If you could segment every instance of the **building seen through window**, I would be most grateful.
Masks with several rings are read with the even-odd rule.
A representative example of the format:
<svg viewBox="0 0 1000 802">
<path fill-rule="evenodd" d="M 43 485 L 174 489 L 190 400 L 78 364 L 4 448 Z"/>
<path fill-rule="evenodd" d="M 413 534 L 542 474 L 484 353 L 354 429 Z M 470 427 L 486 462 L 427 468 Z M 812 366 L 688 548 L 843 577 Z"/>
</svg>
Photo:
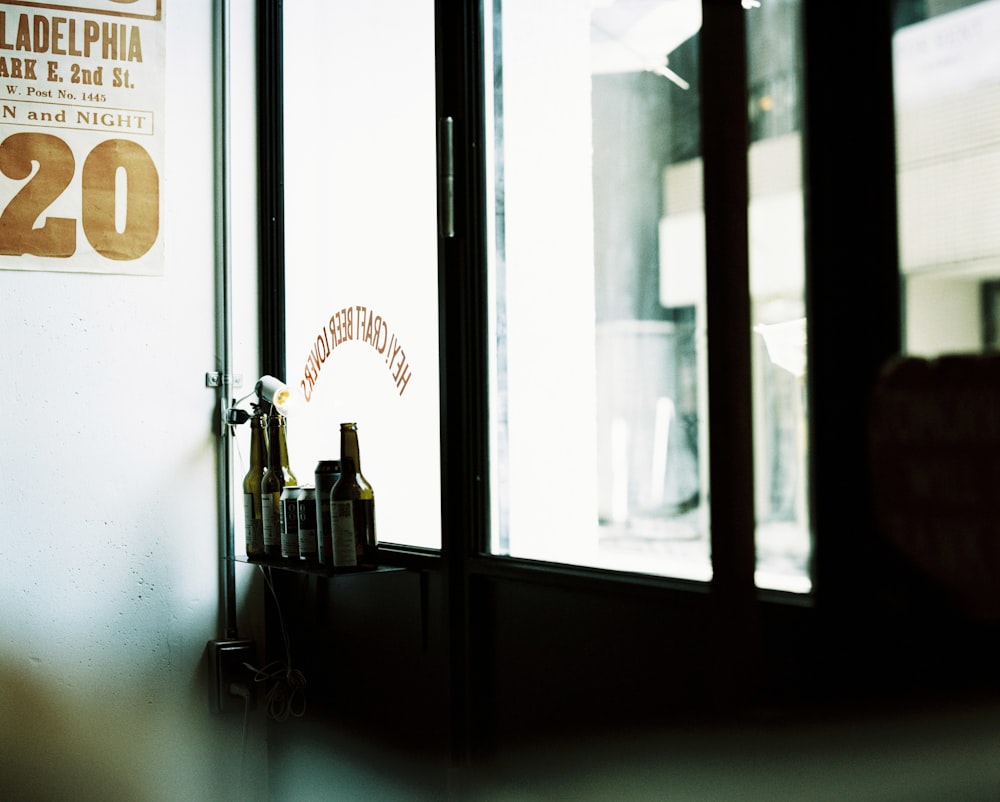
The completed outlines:
<svg viewBox="0 0 1000 802">
<path fill-rule="evenodd" d="M 1000 2 L 993 0 L 975 3 L 939 0 L 915 1 L 896 3 L 896 30 L 893 43 L 896 116 L 900 261 L 904 307 L 904 344 L 908 353 L 924 356 L 997 347 L 997 282 L 1000 276 L 1000 206 L 995 190 L 1000 173 L 1000 58 L 996 45 L 1000 31 Z"/>
<path fill-rule="evenodd" d="M 704 241 L 698 49 L 702 7 L 694 0 L 593 2 L 569 0 L 545 6 L 507 0 L 496 6 L 489 75 L 495 75 L 493 112 L 496 256 L 492 276 L 495 306 L 494 437 L 494 553 L 700 580 L 710 579 L 710 482 Z M 747 8 L 751 204 L 748 210 L 753 329 L 746 334 L 753 352 L 758 585 L 794 591 L 809 591 L 810 533 L 806 483 L 805 330 L 800 113 L 801 63 L 798 2 L 772 0 Z"/>
</svg>

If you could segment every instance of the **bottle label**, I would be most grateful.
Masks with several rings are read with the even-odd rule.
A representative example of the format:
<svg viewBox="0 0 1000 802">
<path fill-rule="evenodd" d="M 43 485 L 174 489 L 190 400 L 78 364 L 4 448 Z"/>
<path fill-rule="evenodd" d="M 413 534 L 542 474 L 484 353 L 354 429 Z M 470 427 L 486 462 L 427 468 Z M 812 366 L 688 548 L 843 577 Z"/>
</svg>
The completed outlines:
<svg viewBox="0 0 1000 802">
<path fill-rule="evenodd" d="M 357 553 L 354 526 L 353 505 L 351 500 L 331 500 L 331 506 L 333 563 L 335 567 L 357 566 Z"/>
<path fill-rule="evenodd" d="M 281 536 L 280 504 L 275 501 L 273 494 L 264 493 L 262 497 L 263 541 L 265 550 L 280 550 Z"/>
<path fill-rule="evenodd" d="M 262 519 L 255 517 L 254 496 L 248 492 L 244 497 L 245 534 L 246 550 L 248 556 L 260 556 L 264 550 Z"/>
</svg>

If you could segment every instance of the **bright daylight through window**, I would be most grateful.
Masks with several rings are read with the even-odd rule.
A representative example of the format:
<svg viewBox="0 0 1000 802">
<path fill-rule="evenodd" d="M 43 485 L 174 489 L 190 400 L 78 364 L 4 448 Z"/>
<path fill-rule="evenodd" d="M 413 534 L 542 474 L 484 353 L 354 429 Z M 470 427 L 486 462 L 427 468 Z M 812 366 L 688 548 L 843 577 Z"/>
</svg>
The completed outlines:
<svg viewBox="0 0 1000 802">
<path fill-rule="evenodd" d="M 702 580 L 710 579 L 707 343 L 698 49 L 701 9 L 699 0 L 495 0 L 486 74 L 494 77 L 493 102 L 488 104 L 493 201 L 492 319 L 493 554 Z M 799 592 L 809 592 L 810 527 L 806 485 L 805 328 L 800 121 L 801 68 L 798 0 L 746 2 L 750 202 L 749 214 L 753 373 L 758 585 Z"/>
<path fill-rule="evenodd" d="M 390 15 L 378 4 L 328 2 L 324 0 L 283 0 L 285 206 L 287 382 L 295 393 L 287 424 L 290 458 L 301 482 L 310 481 L 319 460 L 339 459 L 339 424 L 356 421 L 364 476 L 374 486 L 378 540 L 382 542 L 439 549 L 441 540 L 436 182 L 434 4 L 428 0 L 396 3 Z"/>
</svg>

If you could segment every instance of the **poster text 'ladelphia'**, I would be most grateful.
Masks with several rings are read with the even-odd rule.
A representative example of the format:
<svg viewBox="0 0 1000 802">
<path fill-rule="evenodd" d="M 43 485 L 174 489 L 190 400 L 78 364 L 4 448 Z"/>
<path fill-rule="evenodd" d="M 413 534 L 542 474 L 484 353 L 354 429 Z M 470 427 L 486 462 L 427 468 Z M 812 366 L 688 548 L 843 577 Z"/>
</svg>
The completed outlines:
<svg viewBox="0 0 1000 802">
<path fill-rule="evenodd" d="M 23 13 L 14 15 L 0 10 L 0 50 L 117 61 L 142 62 L 142 44 L 139 26 L 120 23 Z"/>
</svg>

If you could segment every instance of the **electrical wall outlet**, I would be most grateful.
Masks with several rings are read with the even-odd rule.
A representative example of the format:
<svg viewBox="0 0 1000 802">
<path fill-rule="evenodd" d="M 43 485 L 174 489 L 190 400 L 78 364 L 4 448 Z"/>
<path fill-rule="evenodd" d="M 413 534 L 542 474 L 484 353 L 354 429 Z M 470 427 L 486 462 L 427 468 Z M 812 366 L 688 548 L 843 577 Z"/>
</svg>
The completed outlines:
<svg viewBox="0 0 1000 802">
<path fill-rule="evenodd" d="M 209 662 L 209 698 L 210 710 L 217 713 L 244 712 L 249 702 L 251 709 L 254 705 L 254 688 L 253 673 L 245 664 L 253 664 L 256 658 L 253 640 L 247 639 L 215 640 L 208 642 L 207 647 Z"/>
</svg>

